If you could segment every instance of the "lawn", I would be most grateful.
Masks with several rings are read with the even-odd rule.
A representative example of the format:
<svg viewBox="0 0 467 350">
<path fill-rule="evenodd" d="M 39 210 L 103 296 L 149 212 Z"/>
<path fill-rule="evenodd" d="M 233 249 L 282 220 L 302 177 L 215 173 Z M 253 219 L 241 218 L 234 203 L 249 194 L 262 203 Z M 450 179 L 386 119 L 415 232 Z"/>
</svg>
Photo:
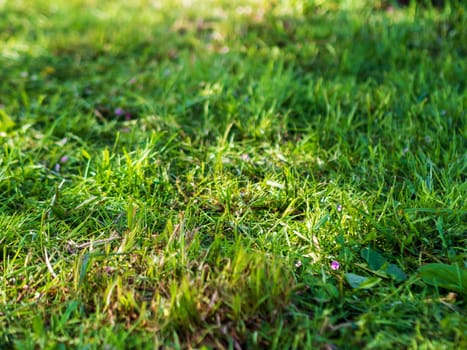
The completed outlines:
<svg viewBox="0 0 467 350">
<path fill-rule="evenodd" d="M 274 349 L 467 349 L 466 297 L 467 293 L 467 91 L 467 5 L 462 1 L 446 1 L 444 8 L 414 3 L 401 7 L 394 1 L 295 0 L 115 1 L 95 0 L 0 0 L 0 349 L 155 349 L 159 348 Z"/>
</svg>

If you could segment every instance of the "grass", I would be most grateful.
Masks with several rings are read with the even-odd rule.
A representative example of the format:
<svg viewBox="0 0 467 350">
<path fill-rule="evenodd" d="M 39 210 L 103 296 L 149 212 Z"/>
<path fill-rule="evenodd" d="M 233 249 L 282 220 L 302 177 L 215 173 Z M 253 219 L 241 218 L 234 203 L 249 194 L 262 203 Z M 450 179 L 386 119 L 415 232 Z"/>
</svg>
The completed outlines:
<svg viewBox="0 0 467 350">
<path fill-rule="evenodd" d="M 466 146 L 467 7 L 456 1 L 439 8 L 412 3 L 406 8 L 382 1 L 166 1 L 1 1 L 0 7 L 0 348 L 37 349 L 267 348 L 376 349 L 459 349 L 466 346 L 465 287 L 434 283 L 420 274 L 420 267 L 433 263 L 452 265 L 465 274 L 467 225 Z"/>
</svg>

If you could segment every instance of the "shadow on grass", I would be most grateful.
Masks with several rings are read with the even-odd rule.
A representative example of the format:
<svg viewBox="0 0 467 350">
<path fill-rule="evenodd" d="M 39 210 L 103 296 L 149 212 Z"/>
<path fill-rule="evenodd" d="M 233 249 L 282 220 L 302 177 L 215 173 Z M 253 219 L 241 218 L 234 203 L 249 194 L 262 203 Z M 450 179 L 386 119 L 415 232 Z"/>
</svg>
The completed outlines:
<svg viewBox="0 0 467 350">
<path fill-rule="evenodd" d="M 177 147 L 193 148 L 191 142 L 206 151 L 224 137 L 226 131 L 238 142 L 298 143 L 315 142 L 327 157 L 331 154 L 346 154 L 350 160 L 328 162 L 327 172 L 352 173 L 355 178 L 367 179 L 365 186 L 378 186 L 379 167 L 389 168 L 391 176 L 382 179 L 390 187 L 394 176 L 404 178 L 416 160 L 400 155 L 412 148 L 419 158 L 442 169 L 447 168 L 462 179 L 462 159 L 452 162 L 457 148 L 463 148 L 462 134 L 466 120 L 463 106 L 466 66 L 462 59 L 467 52 L 462 8 L 458 5 L 449 10 L 410 10 L 385 7 L 345 10 L 334 7 L 308 6 L 299 13 L 279 6 L 256 7 L 233 5 L 235 17 L 227 17 L 225 8 L 148 8 L 144 12 L 136 7 L 120 5 L 116 8 L 79 7 L 55 10 L 51 7 L 3 10 L 3 38 L 6 42 L 1 59 L 0 102 L 19 128 L 25 123 L 56 140 L 68 137 L 79 146 L 90 146 L 95 150 L 114 147 L 119 132 L 119 148 L 133 149 L 146 141 L 150 132 L 165 133 L 160 142 L 160 148 L 175 135 Z M 323 175 L 316 165 L 311 171 L 307 166 L 301 170 L 305 176 L 311 172 Z M 178 140 L 192 139 L 185 147 Z M 429 142 L 434 139 L 438 141 L 435 149 Z M 54 26 L 46 24 L 49 17 Z"/>
<path fill-rule="evenodd" d="M 102 20 L 97 11 L 91 16 L 88 8 L 78 8 L 71 18 L 62 17 L 59 28 L 49 28 L 40 20 L 33 20 L 27 25 L 13 22 L 24 13 L 11 13 L 7 15 L 12 24 L 6 28 L 12 37 L 20 36 L 30 48 L 12 58 L 2 57 L 2 97 L 1 102 L 19 124 L 34 121 L 37 127 L 49 128 L 60 119 L 64 120 L 54 130 L 58 138 L 70 131 L 96 144 L 111 145 L 115 139 L 112 134 L 127 114 L 137 120 L 153 114 L 158 117 L 146 127 L 181 130 L 192 138 L 219 137 L 233 121 L 238 138 L 268 138 L 320 126 L 320 119 L 334 112 L 335 102 L 343 116 L 375 114 L 385 102 L 385 113 L 391 113 L 403 123 L 412 105 L 423 103 L 423 111 L 430 108 L 430 93 L 448 84 L 451 94 L 461 94 L 465 87 L 465 66 L 457 63 L 467 53 L 461 15 L 443 16 L 436 14 L 414 22 L 401 13 L 387 15 L 388 8 L 375 9 L 370 16 L 368 11 L 327 11 L 318 6 L 305 9 L 305 15 L 282 14 L 287 10 L 271 7 L 264 8 L 238 7 L 237 12 L 244 14 L 234 19 L 223 18 L 221 7 L 218 16 L 181 9 L 156 21 L 146 19 L 138 22 L 139 10 L 130 7 L 125 15 L 117 13 Z M 453 119 L 449 128 L 463 128 L 462 117 L 458 111 L 448 111 Z M 393 89 L 378 94 L 388 93 L 389 98 L 374 93 L 382 83 Z M 361 131 L 366 131 L 371 118 L 357 120 Z M 57 16 L 52 14 L 30 11 L 30 17 Z M 112 127 L 94 128 L 95 123 L 110 123 Z M 334 134 L 330 139 L 320 140 L 326 145 L 339 136 Z M 120 108 L 126 113 L 115 113 Z"/>
<path fill-rule="evenodd" d="M 368 168 L 361 167 L 379 147 L 388 150 L 386 164 L 395 176 L 404 176 L 413 162 L 400 156 L 407 149 L 417 150 L 422 158 L 441 168 L 453 166 L 451 155 L 464 145 L 461 136 L 465 127 L 464 93 L 466 65 L 462 59 L 467 52 L 462 8 L 458 5 L 448 10 L 424 10 L 388 8 L 363 8 L 350 10 L 328 7 L 311 6 L 295 14 L 289 8 L 238 6 L 234 11 L 237 17 L 227 18 L 222 7 L 211 9 L 148 9 L 144 11 L 130 5 L 106 14 L 102 8 L 77 7 L 71 13 L 39 8 L 4 11 L 4 39 L 8 39 L 1 57 L 2 76 L 0 102 L 19 128 L 26 123 L 58 140 L 70 135 L 78 145 L 91 145 L 95 150 L 114 146 L 119 131 L 119 147 L 133 148 L 145 142 L 149 132 L 166 133 L 160 147 L 175 134 L 177 140 L 189 139 L 203 148 L 216 144 L 229 129 L 230 136 L 240 142 L 301 143 L 306 136 L 329 153 L 345 153 L 354 158 L 347 163 L 330 162 L 329 171 L 351 172 L 361 178 L 367 177 Z M 27 47 L 15 46 L 15 37 Z M 436 149 L 429 144 L 432 139 L 438 140 Z M 46 25 L 48 17 L 57 27 Z M 30 21 L 20 20 L 27 14 Z"/>
</svg>

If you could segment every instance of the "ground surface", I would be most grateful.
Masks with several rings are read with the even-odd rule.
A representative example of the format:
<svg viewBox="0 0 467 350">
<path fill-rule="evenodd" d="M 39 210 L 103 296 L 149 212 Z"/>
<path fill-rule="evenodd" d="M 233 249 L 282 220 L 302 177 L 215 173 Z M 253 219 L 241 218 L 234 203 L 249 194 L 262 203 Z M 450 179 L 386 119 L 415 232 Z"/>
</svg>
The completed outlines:
<svg viewBox="0 0 467 350">
<path fill-rule="evenodd" d="M 167 347 L 357 349 L 459 349 L 466 346 L 465 277 L 467 215 L 466 148 L 467 7 L 453 3 L 443 8 L 390 6 L 391 1 L 165 1 L 16 1 L 2 0 L 0 10 L 0 348 L 152 349 L 163 344 Z"/>
</svg>

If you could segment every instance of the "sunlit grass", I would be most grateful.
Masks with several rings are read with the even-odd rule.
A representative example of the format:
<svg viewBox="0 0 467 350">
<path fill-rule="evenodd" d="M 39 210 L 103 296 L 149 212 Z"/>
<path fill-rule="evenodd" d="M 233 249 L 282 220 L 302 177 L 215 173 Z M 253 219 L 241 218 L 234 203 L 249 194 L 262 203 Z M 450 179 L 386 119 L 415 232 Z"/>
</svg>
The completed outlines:
<svg viewBox="0 0 467 350">
<path fill-rule="evenodd" d="M 0 348 L 199 348 L 399 348 L 456 349 L 465 347 L 465 286 L 434 282 L 420 275 L 419 268 L 430 263 L 448 264 L 465 273 L 466 184 L 466 7 L 455 1 L 442 8 L 412 4 L 402 8 L 389 1 L 166 1 L 36 1 L 0 1 L 0 279 Z"/>
</svg>

